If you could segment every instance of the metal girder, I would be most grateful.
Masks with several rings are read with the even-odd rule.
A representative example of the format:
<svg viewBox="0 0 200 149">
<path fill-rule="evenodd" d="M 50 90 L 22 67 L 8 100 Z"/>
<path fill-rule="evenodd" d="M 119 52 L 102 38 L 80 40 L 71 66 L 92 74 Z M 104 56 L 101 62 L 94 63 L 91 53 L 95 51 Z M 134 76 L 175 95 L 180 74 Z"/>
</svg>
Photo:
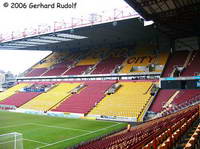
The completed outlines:
<svg viewBox="0 0 200 149">
<path fill-rule="evenodd" d="M 159 31 L 173 38 L 184 36 L 185 37 L 191 35 L 195 35 L 199 34 L 200 28 L 197 22 L 200 18 L 200 0 L 194 0 L 186 1 L 180 0 L 124 0 L 127 1 L 130 5 L 130 6 L 134 8 L 142 16 L 146 19 L 149 20 L 153 20 L 158 27 L 157 28 Z M 153 12 L 155 13 L 148 12 L 144 9 L 151 9 L 153 5 L 158 6 L 161 4 L 168 6 L 168 10 L 161 10 L 160 8 L 160 12 Z M 167 5 L 170 1 L 175 7 L 175 9 L 169 8 L 171 7 Z"/>
<path fill-rule="evenodd" d="M 140 5 L 143 7 L 147 7 L 155 4 L 168 1 L 169 0 L 145 0 L 141 1 Z"/>
<path fill-rule="evenodd" d="M 155 14 L 152 14 L 151 19 L 155 20 L 164 18 L 165 19 L 169 18 L 170 17 L 177 16 L 181 17 L 181 15 L 185 15 L 187 13 L 191 13 L 191 12 L 195 14 L 198 13 L 200 13 L 200 2 L 198 3 L 194 4 L 196 5 L 191 5 L 180 8 L 178 8 L 171 10 L 166 11 Z M 193 17 L 192 14 L 191 17 Z"/>
<path fill-rule="evenodd" d="M 148 12 L 144 10 L 142 6 L 139 4 L 141 3 L 139 3 L 135 0 L 124 0 L 136 11 L 147 21 L 151 20 L 149 18 L 150 14 L 148 14 Z"/>
</svg>

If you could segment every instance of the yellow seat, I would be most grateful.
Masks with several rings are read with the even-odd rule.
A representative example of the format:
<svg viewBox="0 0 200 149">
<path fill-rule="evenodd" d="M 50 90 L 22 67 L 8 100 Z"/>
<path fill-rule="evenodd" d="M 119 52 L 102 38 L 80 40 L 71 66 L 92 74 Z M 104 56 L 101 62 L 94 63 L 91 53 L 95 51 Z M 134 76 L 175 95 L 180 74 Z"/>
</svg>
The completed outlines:
<svg viewBox="0 0 200 149">
<path fill-rule="evenodd" d="M 56 52 L 52 53 L 41 61 L 44 61 L 40 63 L 35 65 L 36 66 L 31 67 L 34 68 L 47 68 L 57 63 L 57 60 L 61 57 L 66 56 L 66 53 L 65 53 Z"/>
<path fill-rule="evenodd" d="M 81 84 L 79 83 L 62 83 L 53 88 L 49 91 L 45 93 L 43 93 L 36 97 L 32 99 L 32 100 L 25 104 L 21 107 L 19 108 L 30 109 L 42 111 L 47 111 L 54 107 L 57 104 L 65 98 L 72 94 L 70 92 L 70 91 L 75 88 L 79 85 Z"/>
<path fill-rule="evenodd" d="M 144 108 L 150 97 L 150 91 L 146 92 L 152 84 L 152 82 L 121 82 L 119 83 L 123 86 L 115 93 L 110 95 L 106 95 L 106 97 L 102 99 L 102 101 L 88 114 L 95 115 L 103 115 L 114 116 L 133 117 L 137 117 Z"/>
<path fill-rule="evenodd" d="M 153 54 L 152 50 L 156 48 L 154 47 L 146 47 L 142 48 L 136 48 L 136 53 L 133 55 L 128 57 L 122 65 L 123 67 L 119 73 L 132 73 L 130 72 L 133 67 L 140 66 L 146 67 L 147 66 L 150 64 L 165 65 L 165 64 L 167 61 L 169 53 L 163 52 L 157 55 Z M 155 70 L 155 72 L 160 72 L 163 70 Z M 143 71 L 133 71 L 136 72 L 145 72 Z"/>
<path fill-rule="evenodd" d="M 27 83 L 21 83 L 19 84 L 18 84 L 14 86 L 11 88 L 9 88 L 9 89 L 5 91 L 0 93 L 0 101 L 1 101 L 13 95 L 19 90 L 25 87 L 26 86 L 31 85 Z"/>
</svg>

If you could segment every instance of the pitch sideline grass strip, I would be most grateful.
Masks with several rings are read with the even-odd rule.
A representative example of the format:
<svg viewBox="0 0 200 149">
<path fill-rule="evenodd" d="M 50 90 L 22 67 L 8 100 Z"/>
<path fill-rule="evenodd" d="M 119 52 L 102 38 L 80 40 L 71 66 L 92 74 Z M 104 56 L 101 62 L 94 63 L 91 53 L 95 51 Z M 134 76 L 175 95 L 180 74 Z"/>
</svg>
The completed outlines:
<svg viewBox="0 0 200 149">
<path fill-rule="evenodd" d="M 117 123 L 117 124 L 112 125 L 108 127 L 102 128 L 95 131 L 90 132 L 80 135 L 69 138 L 62 140 L 49 144 L 36 148 L 37 149 L 39 149 L 54 145 L 60 143 L 70 140 L 81 137 L 86 135 L 90 135 L 90 134 L 98 132 L 112 127 L 119 125 L 121 123 Z"/>
</svg>

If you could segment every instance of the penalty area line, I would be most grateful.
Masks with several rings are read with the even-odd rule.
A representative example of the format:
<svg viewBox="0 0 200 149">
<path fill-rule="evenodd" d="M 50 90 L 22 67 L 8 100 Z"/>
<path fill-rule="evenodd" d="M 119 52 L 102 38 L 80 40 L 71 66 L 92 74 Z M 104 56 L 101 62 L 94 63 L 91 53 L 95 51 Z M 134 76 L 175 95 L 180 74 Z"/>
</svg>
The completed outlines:
<svg viewBox="0 0 200 149">
<path fill-rule="evenodd" d="M 45 145 L 48 145 L 48 143 L 38 141 L 30 139 L 27 139 L 23 138 L 23 140 L 33 142 Z"/>
</svg>

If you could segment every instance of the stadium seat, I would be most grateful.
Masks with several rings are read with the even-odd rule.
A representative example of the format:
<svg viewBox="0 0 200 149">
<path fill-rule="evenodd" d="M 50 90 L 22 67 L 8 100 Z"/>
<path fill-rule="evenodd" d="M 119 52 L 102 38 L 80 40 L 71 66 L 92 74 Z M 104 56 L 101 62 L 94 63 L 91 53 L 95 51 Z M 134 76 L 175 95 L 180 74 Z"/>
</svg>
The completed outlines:
<svg viewBox="0 0 200 149">
<path fill-rule="evenodd" d="M 112 73 L 112 72 L 116 66 L 118 66 L 122 64 L 124 60 L 124 58 L 122 57 L 110 57 L 108 58 L 107 58 L 103 60 L 100 61 L 97 65 L 95 69 L 92 73 L 93 74 L 108 74 Z"/>
<path fill-rule="evenodd" d="M 48 91 L 48 92 L 40 94 L 40 95 L 34 98 L 33 99 L 22 106 L 19 108 L 27 109 L 31 109 L 41 111 L 47 111 L 54 107 L 56 105 L 60 102 L 66 98 L 71 95 L 71 93 L 70 91 L 79 85 L 81 84 L 79 83 L 60 83 L 53 88 Z"/>
<path fill-rule="evenodd" d="M 89 56 L 83 59 L 78 62 L 77 66 L 86 65 L 93 65 L 97 64 L 100 60 L 100 58 L 98 57 Z"/>
<path fill-rule="evenodd" d="M 31 85 L 27 83 L 20 83 L 16 85 L 11 88 L 9 88 L 9 89 L 5 91 L 0 93 L 0 101 L 2 101 L 7 98 L 13 95 L 18 92 L 18 91 L 26 86 Z"/>
<path fill-rule="evenodd" d="M 130 131 L 122 133 L 118 133 L 112 136 L 105 137 L 97 140 L 92 141 L 88 143 L 81 145 L 76 148 L 81 149 L 89 149 L 98 148 L 100 144 L 102 149 L 111 148 L 109 149 L 122 148 L 152 148 L 167 149 L 172 148 L 173 142 L 173 135 L 178 132 L 178 131 L 182 133 L 179 137 L 191 126 L 193 122 L 199 118 L 199 108 L 198 106 L 194 106 L 187 109 L 181 111 L 174 114 L 170 115 L 164 117 L 149 121 L 140 125 L 135 126 L 130 129 Z"/>
<path fill-rule="evenodd" d="M 87 82 L 85 83 L 86 87 L 81 90 L 80 93 L 75 94 L 63 102 L 56 108 L 52 111 L 66 112 L 75 113 L 88 113 L 97 103 L 101 101 L 104 96 L 104 92 L 115 82 L 111 81 L 98 81 L 96 82 Z"/>
<path fill-rule="evenodd" d="M 189 89 L 185 90 L 181 90 L 178 95 L 174 98 L 173 103 L 177 105 L 183 103 L 188 102 L 196 96 L 200 95 L 200 90 L 199 89 L 191 90 L 193 89 Z"/>
<path fill-rule="evenodd" d="M 170 89 L 172 90 L 168 89 L 160 89 L 159 92 L 158 92 L 156 97 L 149 110 L 149 111 L 156 112 L 160 112 L 162 111 L 162 107 L 170 98 L 171 97 L 173 96 L 176 91 L 177 90 Z"/>
<path fill-rule="evenodd" d="M 29 73 L 24 76 L 29 77 L 40 76 L 48 70 L 47 68 L 33 68 Z"/>
<path fill-rule="evenodd" d="M 172 56 L 169 56 L 169 59 L 164 69 L 163 75 L 161 76 L 166 77 L 170 77 L 171 74 L 174 68 L 174 66 L 183 66 L 186 60 L 189 53 L 188 51 L 175 51 L 175 52 L 170 55 Z"/>
<path fill-rule="evenodd" d="M 63 74 L 69 67 L 73 62 L 74 61 L 65 61 L 60 63 L 53 65 L 55 66 L 51 66 L 54 67 L 48 71 L 41 76 L 59 76 Z"/>
<path fill-rule="evenodd" d="M 0 104 L 3 105 L 13 105 L 17 107 L 19 107 L 26 103 L 27 102 L 31 100 L 35 97 L 41 94 L 40 92 L 17 92 L 17 93 L 9 97 L 2 101 L 0 101 Z"/>
<path fill-rule="evenodd" d="M 76 66 L 70 69 L 66 72 L 62 75 L 80 75 L 86 71 L 89 67 L 92 67 L 92 65 L 79 65 L 77 66 Z"/>
<path fill-rule="evenodd" d="M 55 64 L 58 58 L 62 56 L 63 54 L 64 53 L 55 52 L 53 53 L 52 53 L 48 56 L 42 60 L 37 64 L 34 66 L 33 65 L 33 69 L 38 68 L 47 68 Z"/>
<path fill-rule="evenodd" d="M 110 95 L 108 95 L 89 113 L 89 115 L 101 115 L 114 116 L 131 117 L 135 117 L 137 118 L 142 111 L 145 105 L 148 101 L 150 97 L 150 92 L 145 93 L 149 88 L 152 84 L 152 82 L 121 82 L 119 83 L 123 86 L 115 93 Z"/>
<path fill-rule="evenodd" d="M 37 64 L 32 67 L 30 71 L 28 71 L 25 75 L 25 77 L 29 77 L 40 76 L 42 75 L 48 71 L 50 67 L 57 63 L 58 60 L 62 57 L 64 56 L 62 55 L 66 55 L 65 53 L 53 52 L 55 53 L 51 53 L 50 55 L 43 59 Z"/>
<path fill-rule="evenodd" d="M 122 69 L 119 73 L 131 73 L 131 69 L 134 67 L 139 66 L 146 67 L 150 64 L 163 65 L 165 65 L 166 62 L 168 57 L 168 53 L 164 52 L 157 55 L 151 54 L 146 53 L 148 52 L 145 52 L 141 53 L 132 55 L 134 56 L 129 56 L 123 64 L 123 68 Z M 133 71 L 136 72 L 144 72 L 144 70 L 135 70 L 137 71 Z M 163 71 L 161 70 L 154 70 L 157 72 Z"/>
<path fill-rule="evenodd" d="M 197 73 L 200 73 L 200 69 L 199 65 L 200 61 L 199 56 L 200 58 L 200 52 L 198 51 L 194 51 L 192 56 L 191 56 L 190 60 L 188 64 L 181 75 L 182 76 L 194 76 L 196 72 Z"/>
</svg>

